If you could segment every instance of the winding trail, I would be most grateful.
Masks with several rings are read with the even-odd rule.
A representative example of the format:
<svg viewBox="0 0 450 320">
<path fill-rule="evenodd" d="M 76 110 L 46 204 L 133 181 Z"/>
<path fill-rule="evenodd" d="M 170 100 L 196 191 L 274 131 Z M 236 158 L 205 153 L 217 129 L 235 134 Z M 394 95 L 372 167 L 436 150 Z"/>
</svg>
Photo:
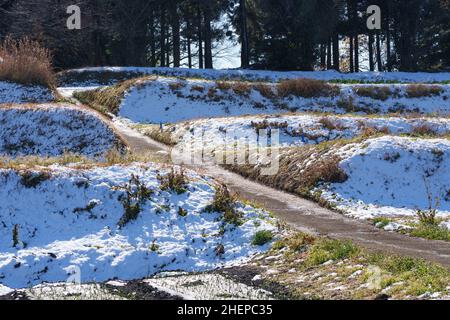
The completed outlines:
<svg viewBox="0 0 450 320">
<path fill-rule="evenodd" d="M 237 193 L 243 198 L 257 203 L 294 228 L 300 231 L 323 235 L 342 240 L 351 240 L 355 243 L 371 250 L 422 258 L 431 261 L 450 267 L 450 242 L 420 239 L 392 232 L 381 230 L 364 222 L 349 218 L 340 214 L 324 208 L 313 202 L 299 197 L 246 179 L 239 175 L 226 170 L 216 165 L 206 165 L 201 167 L 193 166 L 186 166 L 190 169 L 194 169 L 225 183 L 232 191 Z M 156 156 L 162 162 L 170 163 L 170 148 L 145 136 L 121 123 L 116 122 L 112 124 L 128 144 L 132 151 L 138 154 Z"/>
</svg>

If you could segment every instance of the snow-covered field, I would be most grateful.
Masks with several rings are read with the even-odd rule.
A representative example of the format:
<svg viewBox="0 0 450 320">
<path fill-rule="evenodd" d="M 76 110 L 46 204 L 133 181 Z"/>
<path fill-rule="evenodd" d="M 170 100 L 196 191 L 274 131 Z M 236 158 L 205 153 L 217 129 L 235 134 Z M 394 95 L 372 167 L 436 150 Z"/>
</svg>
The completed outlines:
<svg viewBox="0 0 450 320">
<path fill-rule="evenodd" d="M 237 90 L 243 90 L 237 94 L 234 88 L 221 87 L 216 82 L 201 80 L 182 80 L 160 77 L 156 80 L 140 81 L 126 93 L 120 107 L 119 116 L 141 123 L 172 123 L 200 118 L 227 117 L 248 115 L 311 111 L 331 112 L 339 114 L 353 112 L 381 113 L 400 112 L 421 112 L 419 113 L 450 115 L 450 85 L 438 86 L 443 91 L 438 94 L 416 98 L 407 97 L 407 85 L 385 85 L 389 90 L 389 96 L 382 100 L 359 95 L 356 92 L 362 85 L 336 85 L 339 95 L 310 98 L 290 95 L 285 97 L 275 96 L 271 97 L 264 94 L 255 87 L 238 87 Z M 276 93 L 276 84 L 269 84 L 268 87 L 272 94 Z"/>
<path fill-rule="evenodd" d="M 75 153 L 91 157 L 99 156 L 121 144 L 112 128 L 94 111 L 70 105 L 42 104 L 44 105 L 13 105 L 0 107 L 0 156 L 27 156 L 31 155 L 44 156 L 57 156 L 67 152 Z"/>
<path fill-rule="evenodd" d="M 416 213 L 417 209 L 426 210 L 431 208 L 438 210 L 437 218 L 442 218 L 446 220 L 446 224 L 450 229 L 450 140 L 444 139 L 422 140 L 400 137 L 385 136 L 350 145 L 331 151 L 342 158 L 340 166 L 348 174 L 348 181 L 321 186 L 317 189 L 323 191 L 322 197 L 333 203 L 353 217 L 364 219 L 373 218 L 378 216 L 389 217 L 406 217 L 417 218 Z"/>
<path fill-rule="evenodd" d="M 158 75 L 175 77 L 198 78 L 213 80 L 222 80 L 226 79 L 233 80 L 246 80 L 275 82 L 280 80 L 300 78 L 306 78 L 330 81 L 333 80 L 351 80 L 369 82 L 388 82 L 392 81 L 406 83 L 419 83 L 442 82 L 450 81 L 450 73 L 416 73 L 394 72 L 390 73 L 384 72 L 365 72 L 349 74 L 345 74 L 334 71 L 325 71 L 307 72 L 303 71 L 283 72 L 256 70 L 204 70 L 180 68 L 157 68 L 135 67 L 93 67 L 91 68 L 76 69 L 65 72 L 63 85 L 69 86 L 78 85 L 103 85 L 106 83 L 99 83 L 97 79 L 100 77 L 94 73 L 129 73 L 130 76 L 137 75 L 150 75 L 154 74 Z M 76 80 L 83 73 L 88 80 L 81 83 Z M 71 74 L 73 79 L 71 81 Z"/>
<path fill-rule="evenodd" d="M 242 214 L 242 223 L 238 227 L 224 222 L 220 213 L 206 213 L 205 209 L 213 200 L 215 193 L 214 182 L 193 172 L 186 172 L 189 182 L 186 193 L 181 194 L 161 190 L 158 174 L 164 174 L 168 170 L 152 164 L 134 164 L 136 165 L 78 170 L 55 166 L 46 171 L 26 171 L 0 170 L 0 272 L 0 284 L 12 288 L 25 288 L 45 282 L 60 282 L 80 275 L 82 283 L 101 282 L 117 278 L 125 280 L 145 278 L 161 271 L 181 270 L 198 271 L 213 269 L 225 265 L 239 262 L 256 253 L 267 249 L 268 244 L 260 247 L 251 244 L 256 231 L 265 230 L 276 232 L 275 222 L 267 212 L 241 203 L 236 203 L 236 211 Z M 136 220 L 131 220 L 126 224 L 119 224 L 124 216 L 127 190 L 132 193 L 142 189 L 142 185 L 152 192 L 148 198 L 138 200 L 131 198 L 131 204 L 139 203 L 141 209 Z M 132 179 L 132 175 L 137 176 L 139 183 Z"/>
<path fill-rule="evenodd" d="M 231 145 L 235 143 L 244 144 L 251 142 L 249 138 L 254 137 L 253 141 L 255 142 L 258 129 L 273 130 L 279 130 L 280 147 L 297 146 L 308 144 L 318 144 L 322 142 L 340 139 L 350 139 L 360 135 L 370 130 L 394 135 L 410 134 L 421 128 L 426 128 L 438 135 L 445 135 L 450 134 L 450 118 L 415 118 L 393 117 L 333 116 L 327 116 L 311 114 L 303 114 L 301 115 L 257 116 L 222 118 L 197 120 L 165 126 L 166 132 L 171 132 L 173 139 L 181 144 L 191 143 L 195 146 L 200 146 L 213 149 L 222 147 L 226 144 Z M 135 125 L 143 134 L 148 130 L 145 126 Z"/>
<path fill-rule="evenodd" d="M 10 82 L 0 81 L 0 104 L 13 103 L 41 103 L 50 102 L 54 100 L 54 94 L 47 88 L 42 87 L 38 86 L 27 86 Z"/>
</svg>

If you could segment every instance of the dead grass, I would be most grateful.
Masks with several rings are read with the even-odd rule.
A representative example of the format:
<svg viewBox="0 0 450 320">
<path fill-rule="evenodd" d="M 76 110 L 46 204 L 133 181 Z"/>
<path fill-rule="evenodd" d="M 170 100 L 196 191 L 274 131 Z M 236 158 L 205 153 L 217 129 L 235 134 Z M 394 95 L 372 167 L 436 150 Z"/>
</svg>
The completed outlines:
<svg viewBox="0 0 450 320">
<path fill-rule="evenodd" d="M 231 89 L 232 87 L 232 83 L 230 82 L 221 81 L 217 81 L 216 84 L 216 89 L 223 91 L 227 91 Z"/>
<path fill-rule="evenodd" d="M 416 98 L 427 97 L 438 96 L 444 91 L 442 87 L 437 85 L 412 84 L 406 87 L 406 94 L 408 98 Z"/>
<path fill-rule="evenodd" d="M 249 83 L 243 82 L 236 82 L 232 84 L 232 89 L 235 94 L 241 96 L 248 97 L 251 92 L 252 88 L 252 87 Z"/>
<path fill-rule="evenodd" d="M 187 85 L 183 82 L 179 81 L 175 82 L 173 82 L 169 84 L 169 88 L 170 88 L 172 92 L 176 92 L 180 90 L 186 86 Z"/>
<path fill-rule="evenodd" d="M 339 90 L 337 86 L 332 85 L 324 81 L 309 79 L 305 79 L 301 78 L 297 79 L 283 81 L 279 83 L 277 87 L 278 95 L 280 97 L 296 96 L 298 97 L 309 98 L 326 97 L 335 96 L 339 94 Z"/>
<path fill-rule="evenodd" d="M 298 194 L 304 197 L 319 201 L 320 199 L 312 194 L 310 191 L 320 183 L 338 183 L 345 182 L 348 177 L 339 165 L 341 159 L 329 152 L 332 148 L 336 148 L 358 140 L 338 140 L 329 142 L 325 142 L 318 145 L 310 145 L 299 148 L 292 148 L 281 151 L 279 170 L 275 175 L 271 176 L 262 175 L 261 170 L 258 166 L 248 165 L 225 165 L 226 168 L 240 174 L 245 177 L 262 183 L 275 188 L 289 192 Z M 322 205 L 328 205 L 325 203 L 319 203 Z"/>
<path fill-rule="evenodd" d="M 52 56 L 49 50 L 41 46 L 39 42 L 30 39 L 26 37 L 18 40 L 7 37 L 0 45 L 0 80 L 10 81 L 27 85 L 38 85 L 47 87 L 52 89 L 56 87 L 56 80 L 52 66 Z"/>
<path fill-rule="evenodd" d="M 139 163 L 158 162 L 156 158 L 150 155 L 141 155 L 130 153 L 123 154 L 116 150 L 111 150 L 106 152 L 103 160 L 94 160 L 78 154 L 66 153 L 57 157 L 46 157 L 32 156 L 9 158 L 11 157 L 0 157 L 0 169 L 19 170 L 44 169 L 52 166 L 56 164 L 64 166 L 69 166 L 74 169 L 87 169 L 99 167 L 106 167 L 114 165 L 126 165 L 134 163 Z"/>
<path fill-rule="evenodd" d="M 355 89 L 355 93 L 359 96 L 366 97 L 368 97 L 372 99 L 385 101 L 392 96 L 392 94 L 391 89 L 387 86 L 360 86 Z"/>
<path fill-rule="evenodd" d="M 423 123 L 425 124 L 418 125 L 412 128 L 411 134 L 410 135 L 414 137 L 422 137 L 431 136 L 433 137 L 437 135 L 437 133 L 435 129 L 431 126 L 429 124 Z"/>
<path fill-rule="evenodd" d="M 260 83 L 258 83 L 254 85 L 254 89 L 259 92 L 262 96 L 268 99 L 274 99 L 276 96 L 272 86 L 268 84 Z"/>
<path fill-rule="evenodd" d="M 331 130 L 345 130 L 346 128 L 344 125 L 337 120 L 336 119 L 332 119 L 328 117 L 324 117 L 319 120 L 319 123 L 323 125 L 326 129 Z"/>
<path fill-rule="evenodd" d="M 101 88 L 94 90 L 80 92 L 76 92 L 73 96 L 81 102 L 105 114 L 110 113 L 117 115 L 119 111 L 119 108 L 125 93 L 133 86 L 138 85 L 147 81 L 153 81 L 157 78 L 151 76 L 141 78 L 128 80 L 113 86 L 105 88 Z"/>
<path fill-rule="evenodd" d="M 197 85 L 193 85 L 191 89 L 191 92 L 198 92 L 203 93 L 205 91 L 205 87 L 203 86 Z"/>
<path fill-rule="evenodd" d="M 287 121 L 283 122 L 270 122 L 266 120 L 261 121 L 263 122 L 251 122 L 251 127 L 255 129 L 258 133 L 260 131 L 258 130 L 275 129 L 287 129 L 288 127 L 289 126 Z"/>
</svg>

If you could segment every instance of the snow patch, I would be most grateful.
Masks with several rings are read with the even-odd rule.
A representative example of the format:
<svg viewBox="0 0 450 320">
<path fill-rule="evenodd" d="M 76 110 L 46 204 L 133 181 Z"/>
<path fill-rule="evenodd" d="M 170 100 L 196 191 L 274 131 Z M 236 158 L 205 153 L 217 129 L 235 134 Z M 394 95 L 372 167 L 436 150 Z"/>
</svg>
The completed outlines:
<svg viewBox="0 0 450 320">
<path fill-rule="evenodd" d="M 51 91 L 47 88 L 39 86 L 27 86 L 10 82 L 0 81 L 0 104 L 15 103 L 42 103 L 49 102 L 53 101 L 55 97 Z"/>
<path fill-rule="evenodd" d="M 45 282 L 64 282 L 78 269 L 82 283 L 101 282 L 117 279 L 124 280 L 142 279 L 162 271 L 204 271 L 243 261 L 255 254 L 267 250 L 269 245 L 258 247 L 251 245 L 255 233 L 264 229 L 277 233 L 276 223 L 267 212 L 239 203 L 236 208 L 243 216 L 243 223 L 239 227 L 223 223 L 220 213 L 207 213 L 203 210 L 213 201 L 215 190 L 212 181 L 193 172 L 187 172 L 190 182 L 187 193 L 180 195 L 160 190 L 158 174 L 166 170 L 153 164 L 129 166 L 117 166 L 84 170 L 77 170 L 56 166 L 51 168 L 50 177 L 34 186 L 25 186 L 20 172 L 9 170 L 0 170 L 0 246 L 0 284 L 13 288 L 26 288 Z M 142 209 L 137 219 L 120 228 L 118 224 L 125 211 L 121 200 L 125 192 L 122 188 L 127 185 L 132 175 L 136 175 L 146 187 L 154 190 L 154 194 L 141 205 Z M 215 249 L 222 244 L 225 250 L 223 256 L 217 256 Z M 179 207 L 188 212 L 185 217 L 179 216 Z M 95 206 L 88 205 L 95 201 Z M 15 228 L 18 232 L 13 236 Z"/>
</svg>

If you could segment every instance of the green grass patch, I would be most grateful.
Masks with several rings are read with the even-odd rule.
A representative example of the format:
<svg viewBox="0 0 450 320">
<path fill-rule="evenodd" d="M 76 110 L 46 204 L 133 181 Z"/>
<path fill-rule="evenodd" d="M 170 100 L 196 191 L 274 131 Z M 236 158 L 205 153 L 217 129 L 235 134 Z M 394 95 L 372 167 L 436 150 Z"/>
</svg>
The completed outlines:
<svg viewBox="0 0 450 320">
<path fill-rule="evenodd" d="M 450 241 L 450 230 L 444 227 L 442 227 L 438 225 L 427 224 L 423 224 L 421 223 L 415 228 L 410 232 L 410 235 L 431 240 L 435 240 Z"/>
<path fill-rule="evenodd" d="M 307 263 L 310 265 L 319 265 L 331 260 L 336 261 L 345 259 L 353 257 L 357 255 L 360 251 L 360 249 L 350 241 L 343 241 L 323 238 L 316 242 L 312 247 L 308 254 Z"/>
<path fill-rule="evenodd" d="M 265 230 L 263 231 L 258 231 L 253 238 L 252 243 L 255 246 L 262 246 L 268 243 L 273 240 L 273 233 L 270 231 Z"/>
</svg>

